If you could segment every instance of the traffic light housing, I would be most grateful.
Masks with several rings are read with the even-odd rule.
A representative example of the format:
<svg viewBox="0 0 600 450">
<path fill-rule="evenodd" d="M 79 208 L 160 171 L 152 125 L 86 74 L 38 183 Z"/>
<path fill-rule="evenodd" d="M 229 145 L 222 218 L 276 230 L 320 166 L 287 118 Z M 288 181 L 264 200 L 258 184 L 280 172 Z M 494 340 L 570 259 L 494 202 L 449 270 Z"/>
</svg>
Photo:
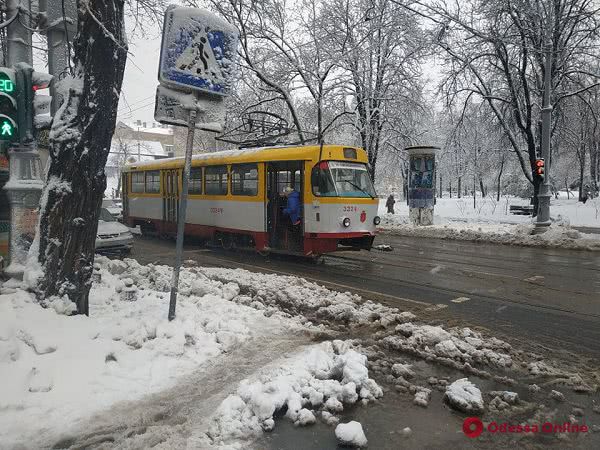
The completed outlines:
<svg viewBox="0 0 600 450">
<path fill-rule="evenodd" d="M 3 67 L 0 67 L 0 141 L 9 142 L 14 142 L 19 140 L 19 129 L 18 106 L 16 73 L 15 70 Z"/>
<path fill-rule="evenodd" d="M 32 110 L 32 123 L 35 131 L 37 131 L 49 128 L 52 122 L 51 107 L 52 97 L 49 95 L 44 95 L 39 92 L 42 90 L 48 89 L 53 78 L 53 76 L 47 73 L 32 71 L 31 74 L 31 85 L 33 93 Z"/>
<path fill-rule="evenodd" d="M 542 179 L 544 179 L 545 175 L 545 162 L 544 158 L 537 158 L 535 162 L 535 175 L 536 175 Z"/>
<path fill-rule="evenodd" d="M 14 69 L 0 67 L 0 142 L 27 144 L 32 143 L 37 136 L 37 131 L 49 128 L 52 120 L 50 108 L 52 97 L 48 95 L 42 95 L 37 92 L 48 88 L 53 78 L 51 74 L 36 72 L 29 66 L 25 64 L 17 64 Z"/>
</svg>

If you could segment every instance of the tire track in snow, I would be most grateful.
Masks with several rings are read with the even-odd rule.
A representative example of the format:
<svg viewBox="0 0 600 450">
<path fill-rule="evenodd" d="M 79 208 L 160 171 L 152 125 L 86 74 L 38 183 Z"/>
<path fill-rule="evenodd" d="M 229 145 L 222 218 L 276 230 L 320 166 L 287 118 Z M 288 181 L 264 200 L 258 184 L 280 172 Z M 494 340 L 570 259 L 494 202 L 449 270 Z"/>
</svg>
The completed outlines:
<svg viewBox="0 0 600 450">
<path fill-rule="evenodd" d="M 93 416 L 81 427 L 48 446 L 41 444 L 36 448 L 69 449 L 139 449 L 155 447 L 164 448 L 178 448 L 195 447 L 193 441 L 199 438 L 208 427 L 212 415 L 224 399 L 237 389 L 240 382 L 262 368 L 311 343 L 309 336 L 289 334 L 284 336 L 261 336 L 246 342 L 237 349 L 202 366 L 194 373 L 182 379 L 173 387 L 134 402 L 123 402 Z"/>
</svg>

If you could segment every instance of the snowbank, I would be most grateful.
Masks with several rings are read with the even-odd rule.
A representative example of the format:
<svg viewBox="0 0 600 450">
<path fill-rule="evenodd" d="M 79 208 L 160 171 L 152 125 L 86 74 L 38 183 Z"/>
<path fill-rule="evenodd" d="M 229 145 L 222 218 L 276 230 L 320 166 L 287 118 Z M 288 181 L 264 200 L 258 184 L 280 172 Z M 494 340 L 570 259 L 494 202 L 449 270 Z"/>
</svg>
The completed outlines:
<svg viewBox="0 0 600 450">
<path fill-rule="evenodd" d="M 425 359 L 433 359 L 459 369 L 475 370 L 473 366 L 485 366 L 493 368 L 509 368 L 514 365 L 510 353 L 511 345 L 494 337 L 485 338 L 480 334 L 468 328 L 457 328 L 449 331 L 439 326 L 423 325 L 407 322 L 395 327 L 396 334 L 384 337 L 382 342 L 390 348 L 412 354 Z M 396 376 L 406 377 L 411 366 L 398 364 L 392 367 L 392 373 Z"/>
<path fill-rule="evenodd" d="M 527 200 L 514 197 L 504 197 L 498 202 L 490 196 L 482 199 L 478 198 L 474 209 L 472 197 L 438 199 L 435 208 L 434 225 L 426 227 L 415 227 L 410 223 L 408 206 L 403 202 L 396 202 L 395 214 L 387 214 L 385 207 L 385 200 L 380 200 L 379 213 L 381 218 L 380 231 L 407 236 L 489 242 L 514 245 L 596 250 L 600 250 L 600 234 L 585 234 L 571 228 L 572 226 L 587 227 L 600 227 L 600 198 L 591 199 L 585 205 L 574 198 L 551 199 L 551 216 L 553 223 L 549 230 L 541 235 L 532 235 L 533 227 L 532 217 L 509 214 L 509 205 L 527 205 Z"/>
<path fill-rule="evenodd" d="M 260 435 L 264 431 L 271 431 L 275 427 L 274 416 L 281 414 L 298 426 L 305 426 L 315 423 L 317 415 L 329 424 L 336 421 L 334 414 L 343 410 L 344 406 L 353 404 L 359 401 L 366 403 L 382 396 L 382 390 L 375 381 L 369 378 L 366 357 L 352 348 L 350 342 L 334 341 L 312 346 L 284 361 L 264 369 L 251 378 L 241 382 L 235 393 L 224 399 L 213 419 L 204 444 L 219 447 L 235 445 L 237 440 L 243 440 Z M 320 409 L 320 414 L 315 414 Z"/>
<path fill-rule="evenodd" d="M 401 313 L 398 309 L 385 306 L 369 301 L 363 301 L 360 296 L 346 292 L 340 292 L 332 291 L 302 278 L 269 274 L 255 273 L 240 269 L 202 268 L 202 273 L 209 278 L 224 283 L 235 283 L 239 288 L 240 295 L 232 300 L 247 305 L 269 312 L 280 311 L 295 316 L 301 315 L 309 320 L 321 323 L 325 323 L 334 328 L 346 329 L 347 325 L 360 326 L 374 326 L 384 328 L 391 328 L 413 316 L 409 312 Z"/>
<path fill-rule="evenodd" d="M 454 222 L 442 225 L 436 225 L 419 227 L 403 222 L 398 221 L 394 218 L 390 219 L 387 215 L 382 218 L 382 226 L 380 231 L 406 236 L 424 237 L 470 241 L 487 242 L 502 244 L 538 247 L 550 247 L 596 251 L 600 250 L 600 234 L 588 234 L 580 232 L 563 223 L 552 224 L 545 233 L 533 236 L 534 225 L 530 224 L 513 225 L 507 224 L 467 223 Z"/>
<path fill-rule="evenodd" d="M 41 308 L 30 294 L 5 282 L 0 300 L 0 442 L 8 447 L 22 444 L 35 447 L 34 442 L 47 442 L 58 433 L 79 425 L 94 412 L 108 408 L 113 402 L 132 400 L 173 385 L 182 377 L 214 358 L 252 338 L 265 338 L 299 329 L 296 323 L 277 314 L 267 318 L 262 311 L 229 301 L 238 294 L 237 285 L 225 284 L 186 269 L 182 271 L 181 286 L 176 319 L 172 322 L 166 321 L 169 299 L 168 292 L 171 269 L 165 266 L 141 266 L 135 260 L 113 261 L 97 256 L 102 281 L 93 285 L 90 297 L 90 317 L 81 316 L 67 317 L 71 304 L 56 300 Z M 133 281 L 132 288 L 125 289 L 125 281 Z M 132 294 L 138 301 L 125 301 Z"/>
</svg>

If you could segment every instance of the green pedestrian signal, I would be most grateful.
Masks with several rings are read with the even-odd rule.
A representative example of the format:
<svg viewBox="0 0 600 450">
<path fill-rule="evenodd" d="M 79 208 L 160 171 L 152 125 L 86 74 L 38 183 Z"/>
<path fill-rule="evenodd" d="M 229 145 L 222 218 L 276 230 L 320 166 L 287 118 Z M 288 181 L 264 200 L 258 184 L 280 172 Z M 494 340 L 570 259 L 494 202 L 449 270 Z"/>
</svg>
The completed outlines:
<svg viewBox="0 0 600 450">
<path fill-rule="evenodd" d="M 16 80 L 16 74 L 15 70 L 3 67 L 0 67 L 0 141 L 11 142 L 19 140 L 18 125 L 18 110 Z"/>
<path fill-rule="evenodd" d="M 3 137 L 12 138 L 14 135 L 14 127 L 8 120 L 4 120 L 6 121 L 3 121 L 1 126 L 0 129 L 0 135 Z"/>
</svg>

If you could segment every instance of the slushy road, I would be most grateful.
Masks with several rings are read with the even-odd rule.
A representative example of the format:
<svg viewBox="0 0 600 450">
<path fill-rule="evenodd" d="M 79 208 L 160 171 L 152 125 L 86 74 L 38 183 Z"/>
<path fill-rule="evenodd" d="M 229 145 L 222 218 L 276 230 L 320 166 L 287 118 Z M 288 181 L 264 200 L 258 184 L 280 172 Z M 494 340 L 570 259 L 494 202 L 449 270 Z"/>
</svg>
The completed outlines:
<svg viewBox="0 0 600 450">
<path fill-rule="evenodd" d="M 321 264 L 290 256 L 272 255 L 266 258 L 252 252 L 219 250 L 186 243 L 184 260 L 192 259 L 202 266 L 237 267 L 252 271 L 300 276 L 336 290 L 355 292 L 363 297 L 417 313 L 421 317 L 444 320 L 463 326 L 479 326 L 501 334 L 547 347 L 595 358 L 600 357 L 600 252 L 534 248 L 424 238 L 404 237 L 382 234 L 377 237 L 375 244 L 390 244 L 394 251 L 344 252 L 326 256 Z M 141 263 L 156 263 L 172 265 L 174 260 L 174 242 L 143 237 L 136 239 L 133 256 Z"/>
</svg>

